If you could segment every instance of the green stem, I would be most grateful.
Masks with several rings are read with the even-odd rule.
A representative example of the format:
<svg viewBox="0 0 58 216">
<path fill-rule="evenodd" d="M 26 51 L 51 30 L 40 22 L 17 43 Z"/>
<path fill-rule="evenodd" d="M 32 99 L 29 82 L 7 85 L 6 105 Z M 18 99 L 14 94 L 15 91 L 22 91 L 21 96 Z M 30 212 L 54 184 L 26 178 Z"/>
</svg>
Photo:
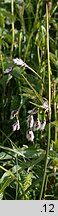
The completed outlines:
<svg viewBox="0 0 58 216">
<path fill-rule="evenodd" d="M 54 111 L 55 121 L 57 121 L 57 115 L 56 104 L 55 100 L 56 88 L 56 80 L 54 80 Z M 57 139 L 57 127 L 55 125 L 55 142 Z"/>
<path fill-rule="evenodd" d="M 39 49 L 39 44 L 37 47 L 38 58 L 39 66 L 41 63 L 41 61 Z"/>
<path fill-rule="evenodd" d="M 33 91 L 35 94 L 38 99 L 39 97 L 39 99 L 43 104 L 44 101 L 40 94 L 36 91 L 36 90 L 30 83 L 27 79 L 22 73 L 21 75 L 30 87 Z"/>
<path fill-rule="evenodd" d="M 16 156 L 16 177 L 17 181 L 16 186 L 16 201 L 18 197 L 18 179 L 19 181 L 18 176 L 18 156 Z"/>
<path fill-rule="evenodd" d="M 51 105 L 51 87 L 50 74 L 50 63 L 49 50 L 49 19 L 48 8 L 48 4 L 46 4 L 46 9 L 47 23 L 47 51 L 48 65 L 48 76 L 49 90 L 49 118 L 51 121 L 51 109 L 50 111 Z"/>
<path fill-rule="evenodd" d="M 50 109 L 51 105 L 51 87 L 50 74 L 50 65 L 49 52 L 49 23 L 48 18 L 49 18 L 48 14 L 49 16 L 48 11 L 48 4 L 46 4 L 46 9 L 47 23 L 47 51 L 48 65 L 48 76 L 49 90 L 49 119 L 51 119 L 51 113 Z M 43 195 L 44 198 L 43 192 L 45 184 L 46 174 L 47 176 L 47 171 L 48 157 L 49 152 L 50 140 L 50 124 L 49 122 L 48 129 L 48 141 L 46 155 L 45 165 L 44 170 L 44 174 L 42 184 L 40 195 L 40 198 L 39 198 L 41 201 Z M 45 194 L 45 191 L 44 192 Z"/>
<path fill-rule="evenodd" d="M 43 193 L 45 182 L 46 177 L 47 173 L 47 169 L 48 159 L 49 150 L 50 142 L 50 124 L 49 122 L 48 131 L 48 142 L 46 154 L 45 166 L 44 170 L 44 174 L 42 184 L 40 195 L 39 200 L 41 200 L 42 199 Z M 44 193 L 45 193 L 45 192 L 44 191 Z"/>
<path fill-rule="evenodd" d="M 38 17 L 38 13 L 40 4 L 40 1 L 38 0 L 36 11 L 35 19 L 34 24 L 32 30 L 32 31 L 29 36 L 29 38 L 26 49 L 24 57 L 24 61 L 25 61 L 28 53 L 30 43 L 34 33 L 36 30 L 35 26 L 36 26 L 37 21 Z"/>
<path fill-rule="evenodd" d="M 12 22 L 12 39 L 11 50 L 11 54 L 10 55 L 12 59 L 14 45 L 14 19 Z M 13 17 L 14 14 L 14 0 L 11 0 L 11 13 Z"/>
<path fill-rule="evenodd" d="M 22 30 L 19 34 L 18 38 L 18 42 L 19 52 L 19 59 L 21 56 L 21 48 L 23 35 L 22 34 Z"/>
<path fill-rule="evenodd" d="M 2 69 L 2 73 L 4 71 L 4 67 L 3 58 L 2 51 L 1 53 L 1 61 Z"/>
<path fill-rule="evenodd" d="M 55 100 L 56 92 L 56 80 L 54 80 L 54 111 L 55 121 L 57 121 L 57 105 Z M 56 35 L 56 41 L 55 39 L 56 46 L 56 50 L 55 54 L 58 59 L 58 51 L 57 47 L 58 41 L 58 22 L 57 20 L 57 24 Z M 55 127 L 55 142 L 57 139 L 57 134 L 58 130 L 56 126 Z M 57 11 L 55 14 L 55 18 L 57 19 L 58 15 Z"/>
<path fill-rule="evenodd" d="M 4 67 L 3 58 L 2 49 L 2 45 L 1 44 L 2 40 L 1 38 L 0 40 L 0 58 L 2 69 L 2 73 L 4 71 Z M 2 33 L 1 31 L 1 36 L 0 37 L 2 38 Z"/>
</svg>

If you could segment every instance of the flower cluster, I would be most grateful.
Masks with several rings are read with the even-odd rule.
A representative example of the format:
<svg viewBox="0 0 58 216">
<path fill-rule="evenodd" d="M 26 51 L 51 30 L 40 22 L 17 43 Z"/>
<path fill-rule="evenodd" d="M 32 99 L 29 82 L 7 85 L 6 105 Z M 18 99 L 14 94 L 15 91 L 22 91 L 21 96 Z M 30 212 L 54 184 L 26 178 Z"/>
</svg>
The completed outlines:
<svg viewBox="0 0 58 216">
<path fill-rule="evenodd" d="M 34 120 L 33 115 L 30 115 L 30 118 L 28 115 L 28 122 L 29 128 L 26 134 L 26 138 L 29 139 L 27 140 L 33 142 L 34 140 L 34 132 L 39 130 L 43 131 L 46 125 L 46 119 L 44 119 L 43 124 L 39 119 L 38 117 L 37 119 L 34 123 Z"/>
<path fill-rule="evenodd" d="M 38 116 L 36 121 L 34 121 L 34 114 L 38 114 L 38 108 L 34 108 L 33 110 L 29 110 L 28 112 L 27 123 L 28 129 L 26 133 L 26 137 L 28 140 L 29 141 L 34 142 L 34 133 L 39 130 L 42 131 L 45 129 L 46 123 L 46 116 L 45 118 L 46 112 L 50 111 L 49 110 L 49 107 L 47 102 L 44 102 L 43 104 L 43 108 L 45 113 L 44 117 L 44 121 L 43 122 L 41 121 L 40 120 Z M 19 130 L 20 128 L 20 123 L 18 117 L 18 111 L 17 110 L 13 110 L 11 113 L 10 119 L 15 119 L 15 121 L 13 125 L 12 126 L 13 131 Z"/>
<path fill-rule="evenodd" d="M 33 142 L 34 138 L 33 128 L 34 124 L 34 119 L 32 114 L 28 116 L 27 121 L 29 128 L 29 129 L 26 134 L 26 138 L 29 139 L 27 140 Z"/>
<path fill-rule="evenodd" d="M 33 142 L 34 140 L 34 132 L 39 130 L 42 131 L 45 129 L 46 123 L 46 119 L 44 116 L 44 120 L 45 121 L 41 122 L 38 117 L 37 119 L 34 123 L 34 117 L 32 116 L 38 112 L 38 109 L 34 109 L 33 111 L 31 110 L 28 111 L 29 117 L 28 115 L 27 122 L 28 126 L 28 130 L 26 134 L 26 138 L 29 139 L 27 140 Z M 47 102 L 45 101 L 43 104 L 43 108 L 45 111 L 45 113 L 49 111 L 49 107 Z M 31 113 L 32 113 L 32 114 L 31 115 Z"/>
</svg>

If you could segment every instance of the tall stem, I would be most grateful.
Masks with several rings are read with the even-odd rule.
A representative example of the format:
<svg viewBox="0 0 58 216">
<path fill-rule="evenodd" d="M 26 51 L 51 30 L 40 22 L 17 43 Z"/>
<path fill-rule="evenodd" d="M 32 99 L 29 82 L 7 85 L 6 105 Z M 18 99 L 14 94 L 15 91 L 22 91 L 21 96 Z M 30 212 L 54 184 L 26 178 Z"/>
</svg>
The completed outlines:
<svg viewBox="0 0 58 216">
<path fill-rule="evenodd" d="M 12 20 L 12 38 L 11 51 L 11 57 L 12 59 L 14 45 L 14 20 Z M 14 0 L 11 0 L 11 13 L 13 17 L 14 14 Z"/>
<path fill-rule="evenodd" d="M 56 80 L 54 80 L 54 111 L 55 121 L 57 121 L 57 105 L 55 100 L 56 90 Z M 55 39 L 56 46 L 56 50 L 55 54 L 58 59 L 58 51 L 57 47 L 58 41 L 58 23 L 57 16 L 58 18 L 58 13 L 56 11 L 55 15 L 56 21 L 57 19 L 57 23 L 56 36 L 56 41 Z M 55 127 L 55 143 L 57 139 L 57 134 L 58 130 L 56 126 Z"/>
<path fill-rule="evenodd" d="M 54 111 L 55 121 L 57 121 L 57 112 L 55 99 L 56 89 L 56 80 L 54 80 Z M 57 127 L 55 125 L 55 142 L 57 139 Z"/>
<path fill-rule="evenodd" d="M 46 9 L 47 23 L 47 52 L 48 66 L 48 77 L 49 91 L 49 119 L 51 119 L 51 113 L 50 109 L 51 105 L 51 87 L 50 74 L 50 65 L 49 52 L 49 21 L 48 17 L 49 19 L 48 8 L 48 4 L 46 4 Z M 49 152 L 50 140 L 50 124 L 49 122 L 48 129 L 48 141 L 46 155 L 45 165 L 44 170 L 44 174 L 42 184 L 40 195 L 40 199 L 39 197 L 40 201 L 42 198 L 43 195 L 44 197 L 43 193 L 45 182 L 47 171 L 48 157 Z"/>
<path fill-rule="evenodd" d="M 49 51 L 49 22 L 48 18 L 49 20 L 48 9 L 48 4 L 46 4 L 46 9 L 47 23 L 47 51 L 48 65 L 48 77 L 49 91 L 49 118 L 51 121 L 51 109 L 50 111 L 51 103 L 51 87 L 50 74 L 50 64 Z"/>
<path fill-rule="evenodd" d="M 25 61 L 28 54 L 29 48 L 30 43 L 34 33 L 35 33 L 35 29 L 37 28 L 35 28 L 37 21 L 38 17 L 38 13 L 40 5 L 40 0 L 38 0 L 36 11 L 35 19 L 33 27 L 29 37 L 26 49 L 24 57 L 24 61 Z"/>
<path fill-rule="evenodd" d="M 16 156 L 16 176 L 17 180 L 16 185 L 16 201 L 18 198 L 18 156 Z"/>
</svg>

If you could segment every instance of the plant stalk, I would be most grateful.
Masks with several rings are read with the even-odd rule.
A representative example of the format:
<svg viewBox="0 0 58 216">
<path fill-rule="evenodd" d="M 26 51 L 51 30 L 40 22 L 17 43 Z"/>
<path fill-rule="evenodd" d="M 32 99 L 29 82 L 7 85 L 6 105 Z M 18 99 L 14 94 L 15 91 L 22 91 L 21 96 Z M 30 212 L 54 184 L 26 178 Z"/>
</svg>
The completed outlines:
<svg viewBox="0 0 58 216">
<path fill-rule="evenodd" d="M 13 20 L 12 21 L 12 40 L 11 49 L 11 53 L 10 56 L 12 60 L 13 51 L 14 47 L 14 20 Z M 14 0 L 11 0 L 11 13 L 13 17 L 14 13 Z M 12 17 L 12 19 L 14 18 Z"/>
<path fill-rule="evenodd" d="M 16 176 L 17 180 L 16 187 L 16 201 L 18 198 L 18 180 L 19 182 L 18 175 L 18 154 L 16 157 Z"/>
<path fill-rule="evenodd" d="M 56 91 L 56 80 L 54 80 L 54 111 L 55 121 L 57 121 L 57 111 L 55 99 Z M 57 139 L 57 126 L 55 126 L 55 142 Z"/>
<path fill-rule="evenodd" d="M 40 0 L 38 0 L 36 11 L 35 19 L 33 27 L 31 32 L 29 36 L 29 38 L 26 49 L 24 57 L 24 61 L 25 61 L 28 54 L 29 48 L 31 41 L 31 40 L 36 29 L 36 27 L 35 29 L 38 17 L 38 13 L 40 5 Z"/>
<path fill-rule="evenodd" d="M 51 103 L 51 86 L 50 73 L 50 64 L 49 51 L 49 18 L 48 7 L 48 3 L 46 3 L 46 10 L 47 24 L 47 52 L 48 66 L 48 77 L 49 91 L 49 120 L 51 120 L 51 109 L 50 111 Z M 49 152 L 50 140 L 50 124 L 49 122 L 48 129 L 48 141 L 46 153 L 46 157 L 44 170 L 44 174 L 41 188 L 40 196 L 39 200 L 43 199 L 41 198 L 44 197 L 45 192 L 44 189 L 45 183 L 47 172 L 48 157 Z M 44 190 L 44 195 L 43 193 Z"/>
</svg>

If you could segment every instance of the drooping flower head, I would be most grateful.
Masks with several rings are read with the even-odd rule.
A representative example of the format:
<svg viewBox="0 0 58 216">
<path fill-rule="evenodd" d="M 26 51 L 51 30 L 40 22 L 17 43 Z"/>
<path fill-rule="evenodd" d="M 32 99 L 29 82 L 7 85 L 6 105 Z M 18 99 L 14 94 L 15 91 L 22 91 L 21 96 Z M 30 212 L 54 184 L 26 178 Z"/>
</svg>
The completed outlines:
<svg viewBox="0 0 58 216">
<path fill-rule="evenodd" d="M 14 132 L 15 131 L 20 129 L 20 124 L 18 119 L 12 126 Z"/>
<path fill-rule="evenodd" d="M 29 129 L 26 134 L 26 138 L 29 139 L 27 140 L 33 142 L 34 140 L 34 134 L 32 130 L 30 129 Z"/>
<path fill-rule="evenodd" d="M 38 131 L 41 127 L 41 123 L 39 119 L 37 117 L 37 120 L 34 124 L 34 131 Z"/>
</svg>

